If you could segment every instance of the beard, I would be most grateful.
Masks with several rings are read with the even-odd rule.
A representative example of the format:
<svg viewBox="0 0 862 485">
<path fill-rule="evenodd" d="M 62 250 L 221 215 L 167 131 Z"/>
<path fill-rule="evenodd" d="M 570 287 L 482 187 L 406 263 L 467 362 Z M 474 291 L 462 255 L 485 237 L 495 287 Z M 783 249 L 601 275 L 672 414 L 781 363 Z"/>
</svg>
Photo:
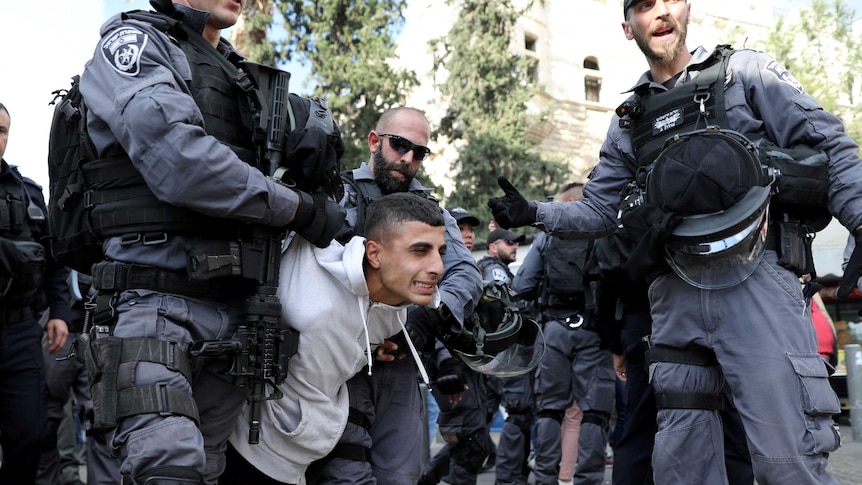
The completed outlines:
<svg viewBox="0 0 862 485">
<path fill-rule="evenodd" d="M 667 63 L 671 63 L 686 49 L 687 27 L 687 23 L 677 23 L 673 29 L 679 34 L 673 43 L 665 45 L 661 50 L 655 50 L 650 47 L 649 42 L 652 36 L 646 35 L 635 35 L 635 41 L 639 48 L 647 59 L 663 64 Z"/>
<path fill-rule="evenodd" d="M 383 195 L 387 194 L 408 191 L 410 185 L 415 175 L 409 173 L 408 165 L 397 162 L 393 163 L 389 162 L 383 157 L 382 138 L 377 149 L 373 156 L 373 174 L 375 183 L 379 186 Z M 405 178 L 398 178 L 392 175 L 393 171 L 403 174 Z"/>
</svg>

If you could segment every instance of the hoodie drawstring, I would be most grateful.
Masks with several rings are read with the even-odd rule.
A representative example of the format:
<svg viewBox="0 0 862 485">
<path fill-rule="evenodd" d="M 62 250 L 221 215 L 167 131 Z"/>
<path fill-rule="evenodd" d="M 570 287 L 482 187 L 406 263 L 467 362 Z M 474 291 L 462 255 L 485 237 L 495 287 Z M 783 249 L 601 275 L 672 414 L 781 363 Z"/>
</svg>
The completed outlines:
<svg viewBox="0 0 862 485">
<path fill-rule="evenodd" d="M 360 313 L 363 325 L 366 347 L 367 364 L 368 370 L 367 372 L 368 376 L 372 376 L 372 361 L 373 363 L 372 351 L 370 342 L 368 329 L 366 315 L 370 308 L 373 303 L 369 299 L 368 306 L 364 311 L 360 311 Z M 363 300 L 362 296 L 357 298 L 360 308 L 362 308 Z"/>
<path fill-rule="evenodd" d="M 406 329 L 404 322 L 399 319 L 400 324 L 412 356 L 420 372 L 423 381 L 430 389 L 430 380 L 427 372 L 417 350 L 411 340 Z M 363 324 L 366 347 L 367 365 L 368 369 L 367 373 L 369 377 L 372 375 L 373 358 L 368 328 L 366 315 L 373 304 L 369 299 L 368 306 L 365 312 L 360 312 Z M 363 298 L 358 298 L 361 308 Z"/>
<path fill-rule="evenodd" d="M 415 347 L 410 338 L 403 321 L 399 320 L 399 322 L 402 328 L 406 341 L 419 370 L 423 380 L 426 386 L 430 387 L 430 380 L 426 370 L 420 357 Z"/>
</svg>

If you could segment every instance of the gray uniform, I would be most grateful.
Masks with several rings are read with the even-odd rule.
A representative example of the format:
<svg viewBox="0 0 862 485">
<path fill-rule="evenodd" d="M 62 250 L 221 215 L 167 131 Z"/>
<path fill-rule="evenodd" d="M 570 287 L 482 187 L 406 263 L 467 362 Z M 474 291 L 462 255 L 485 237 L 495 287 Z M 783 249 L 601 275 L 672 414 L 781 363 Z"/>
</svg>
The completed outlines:
<svg viewBox="0 0 862 485">
<path fill-rule="evenodd" d="M 366 484 L 375 482 L 381 485 L 414 485 L 419 478 L 421 469 L 422 428 L 423 402 L 417 379 L 417 368 L 410 357 L 389 362 L 374 362 L 372 376 L 365 369 L 347 381 L 352 418 L 348 422 L 343 435 L 332 454 L 313 467 L 311 473 L 320 474 L 312 479 L 312 483 Z M 448 248 L 443 256 L 444 274 L 439 283 L 441 298 L 454 317 L 460 322 L 473 311 L 481 293 L 481 281 L 472 256 L 464 244 L 455 219 L 446 211 L 441 208 L 446 225 L 445 241 Z M 353 227 L 357 220 L 357 194 L 351 185 L 345 184 L 345 195 L 342 204 L 347 210 L 346 225 Z M 353 172 L 354 180 L 374 180 L 368 164 L 364 163 Z M 413 178 L 409 188 L 411 192 L 431 192 Z M 355 450 L 369 450 L 364 461 Z M 351 450 L 342 455 L 343 450 Z"/>
<path fill-rule="evenodd" d="M 502 391 L 502 404 L 508 413 L 501 431 L 497 448 L 495 466 L 495 483 L 502 485 L 526 485 L 526 464 L 531 450 L 530 430 L 534 417 L 533 411 L 534 399 L 534 374 L 530 372 L 519 376 L 500 378 L 490 378 L 498 381 Z M 506 264 L 495 257 L 487 256 L 478 262 L 485 281 L 497 280 L 511 287 L 514 277 Z M 530 347 L 523 346 L 524 351 L 532 351 Z"/>
<path fill-rule="evenodd" d="M 90 111 L 88 130 L 100 155 L 121 146 L 158 199 L 173 206 L 184 207 L 209 216 L 280 227 L 288 225 L 298 205 L 296 192 L 278 185 L 241 160 L 229 148 L 204 131 L 202 115 L 190 91 L 191 68 L 183 51 L 167 36 L 148 23 L 113 17 L 101 29 L 102 39 L 81 78 L 81 89 Z M 141 414 L 122 419 L 110 439 L 122 464 L 121 473 L 135 478 L 155 468 L 173 466 L 202 472 L 206 483 L 214 483 L 223 469 L 226 442 L 247 393 L 231 384 L 231 378 L 223 374 L 224 362 L 203 361 L 193 384 L 181 374 L 160 364 L 143 362 L 123 370 L 118 377 L 118 388 L 166 383 L 177 389 L 194 394 L 201 423 L 199 428 L 192 419 L 178 415 Z M 244 318 L 241 295 L 234 299 L 196 299 L 147 290 L 128 289 L 120 294 L 115 306 L 118 316 L 113 336 L 125 338 L 145 337 L 174 342 L 186 350 L 193 340 L 229 339 Z M 169 270 L 186 270 L 186 246 L 193 238 L 170 236 L 160 244 L 121 244 L 120 237 L 106 240 L 103 248 L 108 259 Z M 187 25 L 201 33 L 209 14 L 179 5 Z M 124 58 L 115 56 L 117 44 L 134 38 L 137 52 Z M 217 48 L 223 55 L 234 50 L 223 38 Z"/>
<path fill-rule="evenodd" d="M 584 415 L 579 434 L 577 467 L 573 479 L 574 484 L 602 484 L 605 472 L 605 451 L 608 440 L 608 423 L 614 403 L 615 381 L 612 358 L 609 350 L 600 348 L 601 338 L 591 325 L 595 325 L 595 315 L 580 308 L 555 307 L 542 309 L 543 332 L 546 346 L 545 354 L 536 371 L 535 384 L 537 419 L 535 431 L 536 439 L 536 485 L 557 485 L 561 458 L 561 422 L 564 412 L 576 400 Z M 541 232 L 534 241 L 513 281 L 512 288 L 521 298 L 526 294 L 536 294 L 543 282 L 548 235 Z M 575 318 L 579 315 L 587 319 L 581 328 L 569 328 L 566 318 Z M 579 277 L 573 272 L 572 277 Z"/>
<path fill-rule="evenodd" d="M 718 394 L 722 384 L 727 385 L 744 424 L 756 479 L 761 485 L 790 483 L 807 484 L 836 484 L 825 470 L 828 453 L 840 445 L 830 416 L 839 411 L 838 401 L 827 380 L 826 370 L 819 358 L 814 334 L 797 276 L 777 264 L 776 252 L 768 249 L 753 275 L 738 285 L 724 290 L 702 290 L 692 287 L 672 273 L 654 279 L 649 290 L 653 343 L 679 349 L 695 344 L 714 350 L 719 365 L 701 366 L 665 362 L 653 363 L 649 371 L 655 392 Z M 856 143 L 845 133 L 839 119 L 822 109 L 801 87 L 792 76 L 768 55 L 743 49 L 731 56 L 725 88 L 725 105 L 731 128 L 744 134 L 763 133 L 781 147 L 804 144 L 825 150 L 829 157 L 829 210 L 846 227 L 854 229 L 862 223 L 862 176 Z M 612 121 L 600 154 L 600 160 L 584 190 L 587 200 L 577 203 L 538 203 L 537 223 L 552 234 L 574 237 L 598 237 L 615 230 L 620 189 L 635 176 L 627 166 L 635 166 L 630 133 L 620 127 L 616 116 Z M 721 423 L 716 410 L 664 409 L 658 411 L 658 429 L 653 460 L 655 481 L 662 484 L 726 484 Z M 657 92 L 667 89 L 643 75 L 637 83 Z M 689 65 L 704 61 L 711 52 L 698 47 Z M 684 70 L 678 82 L 688 82 L 696 72 Z"/>
</svg>

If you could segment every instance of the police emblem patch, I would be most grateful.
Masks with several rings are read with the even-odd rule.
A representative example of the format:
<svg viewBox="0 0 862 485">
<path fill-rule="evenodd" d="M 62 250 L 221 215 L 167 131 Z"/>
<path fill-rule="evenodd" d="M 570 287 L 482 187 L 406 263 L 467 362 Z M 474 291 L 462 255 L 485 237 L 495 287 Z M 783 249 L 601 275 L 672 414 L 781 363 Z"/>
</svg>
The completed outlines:
<svg viewBox="0 0 862 485">
<path fill-rule="evenodd" d="M 105 38 L 101 44 L 101 51 L 105 60 L 117 71 L 123 75 L 132 76 L 136 76 L 140 71 L 140 59 L 148 40 L 148 36 L 137 28 L 131 27 L 122 27 L 112 32 L 109 36 Z"/>
<path fill-rule="evenodd" d="M 789 86 L 801 94 L 804 92 L 803 86 L 794 78 L 790 72 L 776 61 L 774 59 L 762 70 L 773 75 L 781 82 Z"/>
<path fill-rule="evenodd" d="M 492 276 L 494 280 L 503 282 L 507 283 L 509 279 L 508 275 L 504 269 L 498 268 L 492 268 Z"/>
</svg>

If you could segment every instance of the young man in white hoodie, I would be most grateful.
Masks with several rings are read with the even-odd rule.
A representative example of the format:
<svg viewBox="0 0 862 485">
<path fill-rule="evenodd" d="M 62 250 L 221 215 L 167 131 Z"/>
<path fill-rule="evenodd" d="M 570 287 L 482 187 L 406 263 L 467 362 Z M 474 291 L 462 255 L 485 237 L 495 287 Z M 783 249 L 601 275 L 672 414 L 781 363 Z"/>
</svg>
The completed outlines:
<svg viewBox="0 0 862 485">
<path fill-rule="evenodd" d="M 348 395 L 346 381 L 366 365 L 371 373 L 374 359 L 392 360 L 378 344 L 402 330 L 409 304 L 438 306 L 440 301 L 437 283 L 444 270 L 441 256 L 445 251 L 443 215 L 436 203 L 406 192 L 391 194 L 376 200 L 367 209 L 366 238 L 354 237 L 343 246 L 335 242 L 326 248 L 318 248 L 301 238 L 293 238 L 282 256 L 278 294 L 283 307 L 281 324 L 300 332 L 299 350 L 289 362 L 287 379 L 279 387 L 284 395 L 283 399 L 262 401 L 260 443 L 252 446 L 248 442 L 248 405 L 243 409 L 229 441 L 245 460 L 232 460 L 219 483 L 234 485 L 249 483 L 299 483 L 310 463 L 327 455 L 339 440 L 348 419 Z M 408 339 L 410 349 L 420 366 L 416 353 Z"/>
</svg>

